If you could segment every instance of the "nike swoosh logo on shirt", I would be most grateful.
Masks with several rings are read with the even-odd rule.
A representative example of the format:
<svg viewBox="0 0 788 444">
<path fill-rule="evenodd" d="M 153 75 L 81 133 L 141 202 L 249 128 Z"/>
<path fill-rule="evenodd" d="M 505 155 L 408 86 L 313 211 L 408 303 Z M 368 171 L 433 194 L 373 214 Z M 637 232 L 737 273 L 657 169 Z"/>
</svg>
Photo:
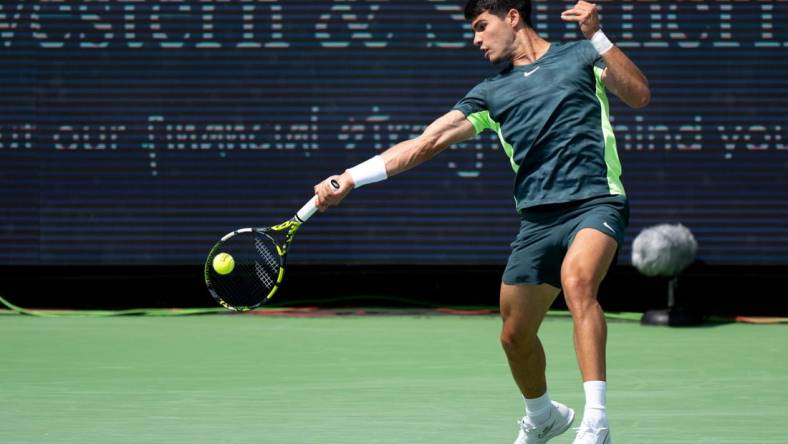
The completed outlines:
<svg viewBox="0 0 788 444">
<path fill-rule="evenodd" d="M 530 71 L 524 72 L 524 77 L 527 77 L 531 75 L 536 72 L 536 71 L 540 69 L 540 67 L 537 67 Z"/>
<path fill-rule="evenodd" d="M 616 233 L 616 232 L 607 222 L 603 222 L 603 225 L 609 229 L 614 233 Z"/>
</svg>

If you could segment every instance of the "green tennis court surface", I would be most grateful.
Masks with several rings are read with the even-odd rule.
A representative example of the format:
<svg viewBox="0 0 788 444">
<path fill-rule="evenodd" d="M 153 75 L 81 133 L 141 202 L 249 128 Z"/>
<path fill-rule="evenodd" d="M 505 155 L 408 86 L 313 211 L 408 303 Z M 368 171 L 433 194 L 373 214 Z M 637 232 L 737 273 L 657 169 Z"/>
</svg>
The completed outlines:
<svg viewBox="0 0 788 444">
<path fill-rule="evenodd" d="M 499 321 L 496 316 L 352 316 L 313 318 L 208 315 L 191 317 L 41 318 L 10 315 L 1 316 L 0 379 L 0 443 L 172 443 L 512 443 L 522 406 L 498 343 Z M 614 441 L 619 444 L 670 443 L 787 443 L 785 415 L 788 410 L 788 327 L 733 324 L 689 329 L 643 327 L 633 322 L 609 322 L 609 411 Z M 543 325 L 541 336 L 548 352 L 548 376 L 552 397 L 582 410 L 583 397 L 572 347 L 570 319 L 550 317 Z M 573 436 L 568 432 L 550 443 L 571 443 Z"/>
</svg>

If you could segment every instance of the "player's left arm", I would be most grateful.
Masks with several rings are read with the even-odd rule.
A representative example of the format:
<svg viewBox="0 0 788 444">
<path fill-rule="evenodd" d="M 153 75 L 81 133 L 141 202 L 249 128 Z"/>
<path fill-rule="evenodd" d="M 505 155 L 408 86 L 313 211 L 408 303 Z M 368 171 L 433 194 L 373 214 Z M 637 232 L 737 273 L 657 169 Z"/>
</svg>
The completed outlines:
<svg viewBox="0 0 788 444">
<path fill-rule="evenodd" d="M 602 77 L 605 87 L 631 107 L 638 108 L 646 106 L 650 101 L 651 96 L 647 78 L 638 68 L 624 53 L 621 49 L 613 46 L 600 30 L 600 24 L 597 6 L 595 4 L 583 1 L 579 1 L 574 7 L 563 12 L 561 18 L 565 21 L 578 23 L 584 36 L 591 41 L 600 53 L 606 65 Z"/>
</svg>

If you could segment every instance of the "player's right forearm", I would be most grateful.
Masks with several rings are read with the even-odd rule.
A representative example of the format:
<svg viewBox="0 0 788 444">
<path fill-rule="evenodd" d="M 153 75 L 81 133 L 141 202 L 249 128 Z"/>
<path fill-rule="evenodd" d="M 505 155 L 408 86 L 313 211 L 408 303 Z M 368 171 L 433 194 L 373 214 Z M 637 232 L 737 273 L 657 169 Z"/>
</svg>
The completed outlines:
<svg viewBox="0 0 788 444">
<path fill-rule="evenodd" d="M 436 138 L 425 135 L 399 143 L 380 154 L 347 170 L 339 177 L 352 182 L 354 189 L 372 183 L 381 181 L 412 168 L 435 156 L 438 152 Z"/>
<path fill-rule="evenodd" d="M 315 204 L 321 211 L 325 211 L 328 207 L 337 205 L 354 189 L 369 184 L 381 181 L 412 168 L 430 159 L 440 152 L 442 147 L 437 138 L 422 134 L 418 137 L 398 143 L 382 153 L 346 170 L 340 176 L 332 176 L 315 186 L 315 193 L 317 197 Z M 339 187 L 329 187 L 332 180 L 337 181 Z"/>
<path fill-rule="evenodd" d="M 413 168 L 437 155 L 440 151 L 436 144 L 436 138 L 423 135 L 419 137 L 401 142 L 388 149 L 380 155 L 383 159 L 388 176 L 390 177 Z"/>
<path fill-rule="evenodd" d="M 331 176 L 314 187 L 317 197 L 316 204 L 322 212 L 330 206 L 338 205 L 353 189 L 368 184 L 381 181 L 412 168 L 432 158 L 451 144 L 461 142 L 469 139 L 475 135 L 474 127 L 465 117 L 463 113 L 457 110 L 452 110 L 429 125 L 420 136 L 397 144 L 382 153 L 347 170 L 339 176 Z M 339 187 L 332 186 L 334 180 Z"/>
<path fill-rule="evenodd" d="M 435 156 L 448 146 L 469 139 L 475 135 L 474 128 L 461 111 L 452 110 L 431 123 L 420 136 L 398 143 L 382 153 L 348 170 L 342 175 L 343 179 L 351 181 L 355 188 L 374 182 L 380 181 L 415 167 Z"/>
</svg>

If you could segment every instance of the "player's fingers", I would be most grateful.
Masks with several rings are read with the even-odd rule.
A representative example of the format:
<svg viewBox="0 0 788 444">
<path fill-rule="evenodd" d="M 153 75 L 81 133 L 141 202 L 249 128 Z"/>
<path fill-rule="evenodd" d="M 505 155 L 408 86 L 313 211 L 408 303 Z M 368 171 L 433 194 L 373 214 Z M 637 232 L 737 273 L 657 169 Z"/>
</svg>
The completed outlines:
<svg viewBox="0 0 788 444">
<path fill-rule="evenodd" d="M 584 19 L 582 17 L 578 16 L 566 16 L 562 15 L 561 18 L 563 21 L 570 22 L 580 22 Z"/>
<path fill-rule="evenodd" d="M 314 191 L 316 198 L 315 203 L 318 208 L 321 212 L 326 210 L 326 206 L 323 197 L 324 193 L 323 193 L 321 188 L 322 182 L 319 184 L 314 186 Z"/>
<path fill-rule="evenodd" d="M 322 190 L 321 190 L 323 195 L 326 202 L 326 203 L 331 204 L 334 193 L 334 189 L 333 188 L 330 184 L 330 179 L 326 179 L 321 185 Z"/>
<path fill-rule="evenodd" d="M 562 12 L 562 15 L 575 15 L 579 16 L 586 15 L 590 14 L 593 10 L 593 7 L 589 7 L 577 6 L 573 8 L 566 10 Z"/>
<path fill-rule="evenodd" d="M 589 16 L 595 13 L 599 10 L 598 6 L 595 4 L 589 3 L 580 7 L 581 12 L 582 11 Z"/>
<path fill-rule="evenodd" d="M 598 11 L 598 9 L 597 5 L 593 4 L 588 4 L 582 8 L 588 15 L 590 15 Z"/>
<path fill-rule="evenodd" d="M 332 176 L 324 180 L 322 184 L 321 183 L 324 204 L 327 206 L 335 206 L 339 204 L 347 191 L 348 190 L 344 190 L 340 181 L 340 176 Z M 339 187 L 335 186 L 339 184 Z"/>
<path fill-rule="evenodd" d="M 333 205 L 332 200 L 332 188 L 329 184 L 330 178 L 323 181 L 314 187 L 314 190 L 317 197 L 316 201 L 316 205 L 320 211 L 325 211 L 328 207 Z"/>
<path fill-rule="evenodd" d="M 596 6 L 596 4 L 582 1 L 580 3 L 579 1 L 575 7 L 575 8 L 581 11 L 589 11 L 593 10 Z"/>
<path fill-rule="evenodd" d="M 572 22 L 582 22 L 586 21 L 590 17 L 591 13 L 587 11 L 578 10 L 574 8 L 573 10 L 565 11 L 561 16 L 562 20 Z"/>
<path fill-rule="evenodd" d="M 336 175 L 330 177 L 325 181 L 331 193 L 338 194 L 342 188 L 341 177 Z"/>
</svg>

